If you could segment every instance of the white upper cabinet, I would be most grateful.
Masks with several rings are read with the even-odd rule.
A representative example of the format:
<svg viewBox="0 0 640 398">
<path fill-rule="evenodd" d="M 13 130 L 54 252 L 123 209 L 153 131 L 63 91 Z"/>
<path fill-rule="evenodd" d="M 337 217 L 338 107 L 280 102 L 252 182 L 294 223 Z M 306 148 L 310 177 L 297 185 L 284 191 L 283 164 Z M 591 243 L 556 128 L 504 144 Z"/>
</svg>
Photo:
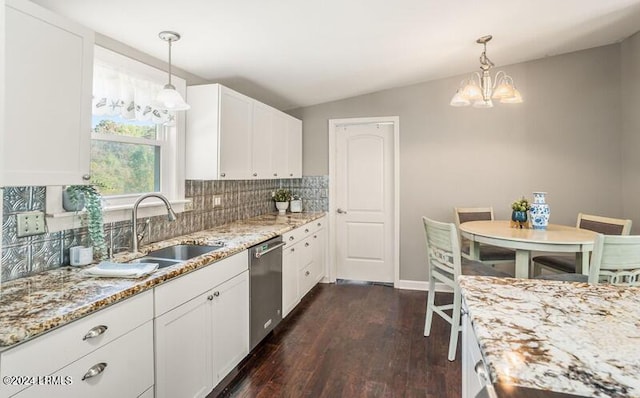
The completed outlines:
<svg viewBox="0 0 640 398">
<path fill-rule="evenodd" d="M 5 75 L 5 117 L 4 146 L 2 154 L 2 185 L 58 185 L 86 183 L 90 168 L 90 141 L 92 80 L 94 33 L 89 30 L 28 1 L 20 0 L 7 0 L 5 7 Z"/>
<path fill-rule="evenodd" d="M 193 179 L 261 179 L 301 177 L 301 128 L 302 122 L 276 109 L 218 84 L 188 86 L 187 95 L 191 108 L 187 113 L 187 157 L 186 178 Z M 291 138 L 295 141 L 292 145 Z"/>
<path fill-rule="evenodd" d="M 298 119 L 292 117 L 288 117 L 287 124 L 287 169 L 289 178 L 302 178 L 302 122 Z"/>
</svg>

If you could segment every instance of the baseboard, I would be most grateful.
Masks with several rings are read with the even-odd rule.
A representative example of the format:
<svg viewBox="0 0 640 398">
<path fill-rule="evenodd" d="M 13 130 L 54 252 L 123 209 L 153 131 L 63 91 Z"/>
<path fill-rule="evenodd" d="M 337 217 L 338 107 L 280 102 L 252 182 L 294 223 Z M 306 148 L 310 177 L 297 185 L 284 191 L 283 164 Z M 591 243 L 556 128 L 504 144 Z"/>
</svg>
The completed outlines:
<svg viewBox="0 0 640 398">
<path fill-rule="evenodd" d="M 400 280 L 394 284 L 395 288 L 406 290 L 413 290 L 428 291 L 429 283 L 426 281 L 404 280 Z M 452 293 L 453 291 L 450 287 L 444 284 L 440 283 L 436 283 L 436 292 L 447 292 Z"/>
</svg>

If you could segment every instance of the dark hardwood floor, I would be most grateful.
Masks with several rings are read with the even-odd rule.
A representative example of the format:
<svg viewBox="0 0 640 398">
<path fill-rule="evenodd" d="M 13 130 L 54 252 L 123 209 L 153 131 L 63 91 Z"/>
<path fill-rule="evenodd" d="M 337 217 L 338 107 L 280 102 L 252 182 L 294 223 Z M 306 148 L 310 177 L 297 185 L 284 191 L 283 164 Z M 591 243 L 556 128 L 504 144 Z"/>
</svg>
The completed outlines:
<svg viewBox="0 0 640 398">
<path fill-rule="evenodd" d="M 380 285 L 320 284 L 309 293 L 292 313 L 254 351 L 240 366 L 238 372 L 222 391 L 214 391 L 209 397 L 416 397 L 457 398 L 461 396 L 461 377 L 460 344 L 455 363 L 447 360 L 449 325 L 438 316 L 434 316 L 431 337 L 423 337 L 426 297 L 426 292 L 400 290 Z M 451 300 L 451 294 L 438 294 L 436 300 L 440 302 Z"/>
</svg>

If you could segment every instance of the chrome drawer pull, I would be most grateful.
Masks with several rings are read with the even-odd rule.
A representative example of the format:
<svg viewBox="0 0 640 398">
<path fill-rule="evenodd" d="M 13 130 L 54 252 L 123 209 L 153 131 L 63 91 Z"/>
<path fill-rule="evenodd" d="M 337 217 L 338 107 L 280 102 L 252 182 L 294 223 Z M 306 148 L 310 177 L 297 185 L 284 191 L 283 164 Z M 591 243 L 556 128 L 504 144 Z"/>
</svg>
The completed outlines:
<svg viewBox="0 0 640 398">
<path fill-rule="evenodd" d="M 308 247 L 309 245 L 309 244 L 307 241 L 305 244 L 305 247 Z"/>
<path fill-rule="evenodd" d="M 311 271 L 306 271 L 305 274 L 305 276 L 309 276 L 310 272 Z"/>
<path fill-rule="evenodd" d="M 215 298 L 214 297 L 213 295 L 209 295 L 207 298 L 207 300 L 211 301 Z"/>
<path fill-rule="evenodd" d="M 96 376 L 100 374 L 104 371 L 107 366 L 107 363 L 103 362 L 102 362 L 93 366 L 86 372 L 82 378 L 82 380 L 85 380 Z"/>
<path fill-rule="evenodd" d="M 106 325 L 101 325 L 94 327 L 87 332 L 83 338 L 83 340 L 86 340 L 97 337 L 105 332 L 108 328 Z"/>
<path fill-rule="evenodd" d="M 215 297 L 219 297 L 220 296 L 220 292 L 219 291 L 215 291 L 217 292 L 213 292 L 215 293 L 213 294 Z"/>
<path fill-rule="evenodd" d="M 289 239 L 291 241 L 293 241 L 295 239 L 294 236 L 290 236 Z"/>
<path fill-rule="evenodd" d="M 309 229 L 305 229 L 305 233 L 308 233 L 309 231 Z"/>
</svg>

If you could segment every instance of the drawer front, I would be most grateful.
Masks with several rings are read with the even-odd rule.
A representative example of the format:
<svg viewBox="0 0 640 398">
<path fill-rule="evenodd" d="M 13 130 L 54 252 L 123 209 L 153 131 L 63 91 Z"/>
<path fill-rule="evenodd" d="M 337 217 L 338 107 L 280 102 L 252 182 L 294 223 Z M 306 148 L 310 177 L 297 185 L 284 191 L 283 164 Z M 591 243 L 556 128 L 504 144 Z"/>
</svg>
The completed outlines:
<svg viewBox="0 0 640 398">
<path fill-rule="evenodd" d="M 1 367 L 0 376 L 38 376 L 49 375 L 85 355 L 112 341 L 153 318 L 153 291 L 147 291 L 57 329 L 35 339 L 1 353 L 0 358 Z M 24 388 L 20 386 L 1 386 L 0 391 L 0 397 L 5 397 L 15 393 Z M 96 337 L 90 337 L 91 333 Z"/>
<path fill-rule="evenodd" d="M 283 241 L 285 244 L 284 248 L 286 249 L 288 247 L 296 244 L 301 241 L 304 237 L 304 226 L 300 227 L 283 234 Z"/>
<path fill-rule="evenodd" d="M 305 268 L 299 269 L 298 278 L 300 294 L 300 298 L 304 297 L 311 289 L 315 284 L 315 279 L 313 274 L 313 270 L 312 268 L 313 264 L 308 264 Z"/>
<path fill-rule="evenodd" d="M 207 291 L 215 286 L 220 284 L 245 271 L 248 269 L 248 251 L 244 251 L 183 276 L 170 281 L 154 289 L 155 299 L 155 316 L 157 317 Z"/>
<path fill-rule="evenodd" d="M 153 364 L 153 321 L 148 322 L 121 337 L 73 363 L 55 373 L 52 377 L 71 381 L 70 385 L 38 385 L 30 387 L 17 396 L 18 398 L 55 397 L 66 398 L 137 397 L 149 389 L 153 384 L 154 379 Z M 90 378 L 92 370 L 97 374 Z"/>
</svg>

